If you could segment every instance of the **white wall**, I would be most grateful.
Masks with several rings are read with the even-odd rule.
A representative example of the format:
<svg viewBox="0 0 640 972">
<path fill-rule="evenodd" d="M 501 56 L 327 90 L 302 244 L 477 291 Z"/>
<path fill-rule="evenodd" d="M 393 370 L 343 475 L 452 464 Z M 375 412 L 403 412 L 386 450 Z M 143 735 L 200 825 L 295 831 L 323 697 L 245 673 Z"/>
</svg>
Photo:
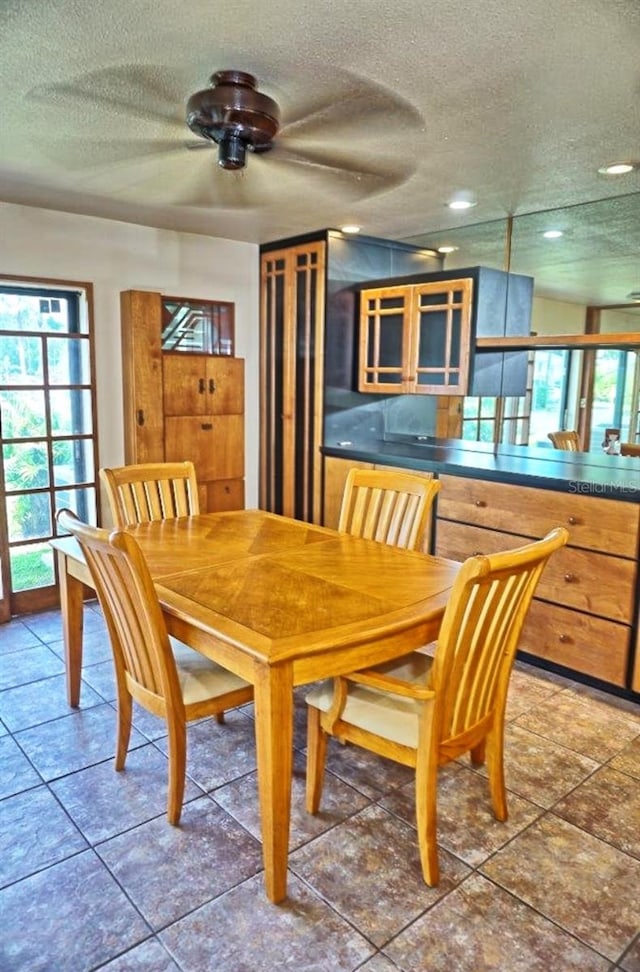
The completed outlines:
<svg viewBox="0 0 640 972">
<path fill-rule="evenodd" d="M 532 313 L 531 330 L 538 335 L 557 334 L 584 334 L 586 308 L 585 305 L 547 298 L 534 296 Z"/>
<path fill-rule="evenodd" d="M 259 253 L 256 245 L 153 228 L 0 202 L 0 278 L 5 274 L 93 283 L 94 325 L 100 465 L 120 465 L 124 460 L 123 419 L 121 387 L 120 292 L 128 289 L 150 290 L 174 296 L 233 301 L 235 305 L 236 356 L 245 358 L 246 506 L 255 507 L 258 502 L 259 400 L 258 391 L 259 329 Z"/>
</svg>

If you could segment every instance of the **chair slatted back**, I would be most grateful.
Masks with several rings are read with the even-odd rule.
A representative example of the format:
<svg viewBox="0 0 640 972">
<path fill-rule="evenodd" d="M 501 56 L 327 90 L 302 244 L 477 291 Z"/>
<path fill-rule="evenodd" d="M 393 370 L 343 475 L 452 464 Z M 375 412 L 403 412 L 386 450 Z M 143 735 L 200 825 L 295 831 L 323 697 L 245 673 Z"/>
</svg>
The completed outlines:
<svg viewBox="0 0 640 972">
<path fill-rule="evenodd" d="M 488 728 L 496 717 L 500 717 L 505 705 L 510 674 L 524 621 L 539 578 L 550 555 L 568 540 L 568 530 L 557 527 L 541 540 L 517 549 L 488 556 L 474 556 L 465 562 L 456 580 L 444 615 L 431 672 L 431 687 L 436 691 L 438 734 L 444 763 L 450 756 L 450 751 L 457 752 L 462 742 L 483 727 Z"/>
<path fill-rule="evenodd" d="M 115 525 L 120 528 L 128 525 L 182 516 L 199 514 L 198 486 L 193 462 L 185 462 L 138 464 L 115 468 L 104 468 L 100 470 L 100 477 L 106 491 Z"/>
<path fill-rule="evenodd" d="M 391 471 L 360 469 L 351 469 L 347 478 L 338 526 L 338 530 L 360 537 L 411 550 L 419 549 L 428 527 L 432 503 L 440 488 L 439 480 Z"/>
<path fill-rule="evenodd" d="M 560 431 L 548 433 L 548 437 L 551 441 L 555 449 L 567 451 L 583 451 L 580 437 L 577 431 L 569 430 L 571 431 Z"/>
<path fill-rule="evenodd" d="M 159 714 L 165 712 L 168 699 L 175 705 L 183 704 L 175 663 L 162 612 L 148 567 L 138 544 L 132 536 L 117 530 L 112 532 L 85 525 L 69 509 L 58 512 L 58 524 L 76 537 L 84 553 L 111 638 L 117 677 L 124 677 L 132 695 L 138 698 L 142 696 Z"/>
</svg>

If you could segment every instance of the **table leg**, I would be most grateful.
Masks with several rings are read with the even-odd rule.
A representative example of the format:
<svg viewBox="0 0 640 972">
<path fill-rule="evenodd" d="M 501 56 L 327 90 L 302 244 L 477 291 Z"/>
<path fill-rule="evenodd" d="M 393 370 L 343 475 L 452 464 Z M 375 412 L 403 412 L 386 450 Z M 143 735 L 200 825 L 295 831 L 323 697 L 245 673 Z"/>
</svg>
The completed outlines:
<svg viewBox="0 0 640 972">
<path fill-rule="evenodd" d="M 259 793 L 265 874 L 265 887 L 268 898 L 275 903 L 284 901 L 287 891 L 287 872 L 293 756 L 293 682 L 291 666 L 266 667 L 261 670 L 255 684 L 255 723 Z"/>
<path fill-rule="evenodd" d="M 57 556 L 65 658 L 67 698 L 69 706 L 79 707 L 81 678 L 83 638 L 83 605 L 84 583 L 68 572 L 68 560 L 63 551 L 57 551 Z"/>
</svg>

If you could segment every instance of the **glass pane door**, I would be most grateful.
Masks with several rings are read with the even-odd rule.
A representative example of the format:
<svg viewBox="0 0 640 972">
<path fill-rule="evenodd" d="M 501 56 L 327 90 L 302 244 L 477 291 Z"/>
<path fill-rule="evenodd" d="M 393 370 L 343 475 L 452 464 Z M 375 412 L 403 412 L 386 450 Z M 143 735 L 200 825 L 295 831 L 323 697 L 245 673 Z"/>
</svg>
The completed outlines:
<svg viewBox="0 0 640 972">
<path fill-rule="evenodd" d="M 0 291 L 0 439 L 4 485 L 0 512 L 4 534 L 0 537 L 3 572 L 6 582 L 4 601 L 9 600 L 11 615 L 54 605 L 57 597 L 53 555 L 48 541 L 56 534 L 55 510 L 69 506 L 84 520 L 96 523 L 96 476 L 93 393 L 90 338 L 84 292 L 22 286 L 1 286 Z"/>
</svg>

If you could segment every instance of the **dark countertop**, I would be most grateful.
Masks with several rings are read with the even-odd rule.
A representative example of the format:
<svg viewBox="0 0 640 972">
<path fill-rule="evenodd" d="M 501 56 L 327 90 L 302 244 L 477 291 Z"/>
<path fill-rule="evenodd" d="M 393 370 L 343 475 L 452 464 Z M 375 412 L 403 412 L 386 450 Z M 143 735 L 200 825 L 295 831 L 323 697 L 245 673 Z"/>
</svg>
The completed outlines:
<svg viewBox="0 0 640 972">
<path fill-rule="evenodd" d="M 640 460 L 633 457 L 610 456 L 603 453 L 574 453 L 551 449 L 473 442 L 455 439 L 442 439 L 414 434 L 395 433 L 364 441 L 327 444 L 322 448 L 323 455 L 368 462 L 400 466 L 413 469 L 573 493 L 612 498 L 640 504 Z"/>
</svg>

